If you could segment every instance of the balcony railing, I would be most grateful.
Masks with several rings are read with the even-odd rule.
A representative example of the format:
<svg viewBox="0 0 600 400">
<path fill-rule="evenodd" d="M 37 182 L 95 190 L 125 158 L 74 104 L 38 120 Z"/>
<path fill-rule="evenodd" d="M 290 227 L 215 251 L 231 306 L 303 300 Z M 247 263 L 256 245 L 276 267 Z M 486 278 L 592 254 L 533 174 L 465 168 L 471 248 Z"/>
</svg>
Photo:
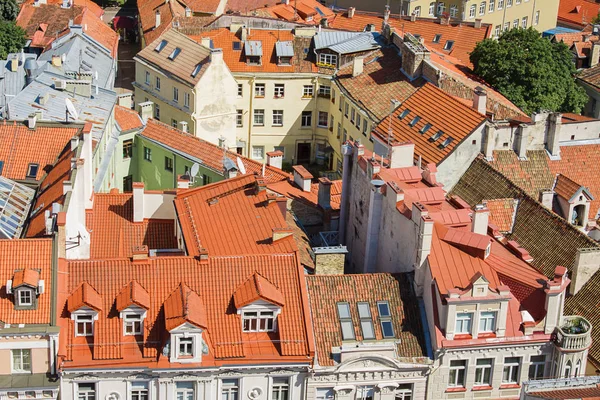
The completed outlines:
<svg viewBox="0 0 600 400">
<path fill-rule="evenodd" d="M 563 318 L 561 325 L 556 330 L 556 342 L 557 346 L 564 350 L 568 350 L 572 351 L 586 349 L 591 343 L 591 324 L 585 318 L 578 316 L 568 316 Z"/>
</svg>

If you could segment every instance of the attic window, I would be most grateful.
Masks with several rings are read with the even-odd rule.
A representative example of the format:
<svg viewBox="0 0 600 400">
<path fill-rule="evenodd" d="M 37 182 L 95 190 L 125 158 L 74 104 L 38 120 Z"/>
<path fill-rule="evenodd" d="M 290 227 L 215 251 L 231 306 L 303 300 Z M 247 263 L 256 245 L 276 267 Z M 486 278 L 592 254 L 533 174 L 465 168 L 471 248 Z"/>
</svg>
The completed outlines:
<svg viewBox="0 0 600 400">
<path fill-rule="evenodd" d="M 201 69 L 202 68 L 202 64 L 200 63 L 196 65 L 192 73 L 192 77 L 195 78 Z"/>
<path fill-rule="evenodd" d="M 168 43 L 168 41 L 163 39 L 156 47 L 155 50 L 156 51 L 160 53 Z"/>
<path fill-rule="evenodd" d="M 443 131 L 439 130 L 427 140 L 431 141 L 429 142 L 434 142 L 441 138 L 442 134 L 443 136 Z"/>
<path fill-rule="evenodd" d="M 235 42 L 232 42 L 232 46 L 233 50 L 240 51 L 241 51 L 241 42 L 237 41 L 233 41 Z"/>
<path fill-rule="evenodd" d="M 342 340 L 353 340 L 355 337 L 354 332 L 354 328 L 350 312 L 350 307 L 348 303 L 337 303 L 338 315 L 340 321 L 342 332 Z"/>
<path fill-rule="evenodd" d="M 26 178 L 30 178 L 35 179 L 37 175 L 39 168 L 39 164 L 34 163 L 30 163 L 28 166 Z"/>
<path fill-rule="evenodd" d="M 397 117 L 401 120 L 405 118 L 410 112 L 410 110 L 408 109 L 405 110 Z"/>
<path fill-rule="evenodd" d="M 443 50 L 449 51 L 453 48 L 454 42 L 455 41 L 449 40 L 445 43 Z"/>
<path fill-rule="evenodd" d="M 409 124 L 410 127 L 413 127 L 420 121 L 421 117 L 419 116 L 415 116 L 411 122 Z"/>
<path fill-rule="evenodd" d="M 138 335 L 142 334 L 143 320 L 143 316 L 139 314 L 135 313 L 127 313 L 124 317 L 124 335 Z"/>
<path fill-rule="evenodd" d="M 381 301 L 377 303 L 380 320 L 381 327 L 384 338 L 392 338 L 395 336 L 393 327 L 391 319 L 391 314 L 389 304 L 387 301 Z"/>
<path fill-rule="evenodd" d="M 365 302 L 359 302 L 357 305 L 363 337 L 366 340 L 371 339 L 375 339 L 374 329 L 370 309 L 369 303 Z"/>
<path fill-rule="evenodd" d="M 447 137 L 438 147 L 438 148 L 443 149 L 447 147 L 453 140 L 453 138 L 451 137 Z"/>
<path fill-rule="evenodd" d="M 176 47 L 173 51 L 168 57 L 171 60 L 175 60 L 176 57 L 180 54 L 181 50 L 179 47 Z"/>
<path fill-rule="evenodd" d="M 33 291 L 30 289 L 21 289 L 16 292 L 18 293 L 17 300 L 17 305 L 20 306 L 29 306 L 33 305 Z"/>
<path fill-rule="evenodd" d="M 430 123 L 425 124 L 422 128 L 421 127 L 420 134 L 423 134 L 427 132 L 432 126 Z"/>
<path fill-rule="evenodd" d="M 243 329 L 244 332 L 271 332 L 275 331 L 275 319 L 276 317 L 274 311 L 246 311 L 242 313 Z"/>
<path fill-rule="evenodd" d="M 441 34 L 436 34 L 433 39 L 433 43 L 439 43 L 442 36 Z"/>
<path fill-rule="evenodd" d="M 75 335 L 78 336 L 93 336 L 93 316 L 89 314 L 79 314 L 75 316 L 75 326 L 76 324 Z"/>
</svg>

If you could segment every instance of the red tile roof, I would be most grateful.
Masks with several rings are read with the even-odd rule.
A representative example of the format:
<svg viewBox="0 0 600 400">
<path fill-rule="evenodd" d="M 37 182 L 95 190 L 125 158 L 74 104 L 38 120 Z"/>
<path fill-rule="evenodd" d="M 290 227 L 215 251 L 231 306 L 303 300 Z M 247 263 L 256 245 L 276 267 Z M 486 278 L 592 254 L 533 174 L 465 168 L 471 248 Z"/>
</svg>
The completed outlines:
<svg viewBox="0 0 600 400">
<path fill-rule="evenodd" d="M 591 22 L 598 14 L 600 10 L 600 5 L 592 1 L 582 0 L 560 0 L 558 12 L 558 22 L 574 27 L 584 27 Z"/>
<path fill-rule="evenodd" d="M 584 388 L 580 387 L 576 387 L 552 390 L 534 391 L 528 392 L 526 396 L 529 397 L 534 397 L 547 400 L 569 400 L 573 399 L 584 400 L 600 400 L 600 385 Z"/>
<path fill-rule="evenodd" d="M 170 331 L 186 323 L 189 323 L 205 330 L 208 326 L 206 312 L 203 303 L 199 295 L 191 289 L 185 283 L 181 283 L 167 298 L 164 303 L 165 325 L 166 330 Z"/>
<path fill-rule="evenodd" d="M 277 202 L 268 202 L 266 189 L 256 193 L 257 183 L 259 179 L 252 175 L 243 175 L 238 177 L 201 187 L 178 192 L 174 201 L 188 254 L 198 256 L 204 248 L 211 255 L 293 253 L 297 248 L 292 236 L 272 242 L 273 230 L 289 228 Z"/>
<path fill-rule="evenodd" d="M 227 0 L 227 11 L 238 12 L 245 14 L 249 13 L 251 11 L 259 9 L 266 6 L 268 7 L 280 3 L 280 0 Z"/>
<path fill-rule="evenodd" d="M 267 279 L 259 274 L 255 273 L 236 289 L 233 295 L 234 305 L 238 309 L 259 300 L 264 300 L 279 306 L 284 306 L 285 303 L 284 298 L 279 289 Z"/>
<path fill-rule="evenodd" d="M 421 157 L 424 164 L 433 163 L 438 164 L 446 158 L 466 138 L 485 122 L 486 117 L 480 114 L 474 109 L 463 104 L 432 84 L 427 83 L 405 100 L 402 104 L 392 115 L 392 143 L 398 143 L 411 142 L 415 144 L 414 159 Z M 382 120 L 375 129 L 373 134 L 386 144 L 389 134 L 389 117 Z M 434 141 L 432 137 L 441 131 L 442 135 Z M 447 139 L 452 141 L 446 146 L 441 148 Z M 409 112 L 400 120 L 399 118 L 405 111 Z M 421 132 L 428 126 L 426 133 Z"/>
<path fill-rule="evenodd" d="M 52 239 L 14 239 L 12 240 L 0 240 L 0 281 L 2 285 L 0 292 L 0 321 L 9 324 L 50 324 L 51 301 L 53 284 L 51 272 L 52 268 Z M 25 269 L 31 271 L 39 271 L 39 279 L 44 280 L 46 291 L 38 296 L 36 309 L 19 310 L 15 309 L 14 295 L 6 293 L 6 281 L 13 279 L 13 286 L 18 286 L 20 279 L 16 271 Z M 22 282 L 29 281 L 30 276 L 26 276 Z"/>
<path fill-rule="evenodd" d="M 191 9 L 195 13 L 207 13 L 212 14 L 216 13 L 221 0 L 181 0 L 181 2 Z"/>
<path fill-rule="evenodd" d="M 497 226 L 500 232 L 504 233 L 511 232 L 514 224 L 518 202 L 518 200 L 511 198 L 507 198 L 503 199 L 495 199 L 485 200 L 485 203 L 490 212 L 489 219 L 490 217 L 490 222 Z"/>
<path fill-rule="evenodd" d="M 84 32 L 110 51 L 111 56 L 116 59 L 117 58 L 119 41 L 119 34 L 111 28 L 101 19 L 90 10 L 86 8 L 82 14 L 77 18 L 75 19 L 74 23 L 84 26 Z"/>
<path fill-rule="evenodd" d="M 223 164 L 224 150 L 220 147 L 190 134 L 185 133 L 168 125 L 152 119 L 149 119 L 145 128 L 140 134 L 142 138 L 151 140 L 160 145 L 167 146 L 175 151 L 196 159 L 202 160 L 201 165 L 211 169 L 219 174 L 223 174 Z M 229 151 L 224 154 L 235 163 L 238 157 L 241 159 L 246 169 L 247 173 L 253 173 L 262 174 L 263 164 Z M 290 175 L 277 168 L 266 166 L 263 179 L 268 183 L 276 182 L 287 179 Z"/>
<path fill-rule="evenodd" d="M 100 18 L 104 15 L 104 11 L 102 7 L 92 0 L 72 0 L 71 2 L 72 6 L 79 7 L 83 7 L 87 8 L 93 12 L 96 16 Z M 47 5 L 57 5 L 61 6 L 63 4 L 63 0 L 46 0 Z M 25 0 L 22 4 L 33 4 L 36 0 Z"/>
<path fill-rule="evenodd" d="M 168 355 L 163 355 L 164 346 L 169 337 L 168 330 L 186 318 L 198 325 L 207 325 L 202 335 L 208 346 L 208 354 L 202 355 L 202 366 L 215 366 L 227 364 L 261 363 L 310 362 L 312 339 L 308 330 L 306 290 L 302 281 L 304 274 L 295 254 L 274 254 L 267 255 L 212 257 L 205 263 L 191 257 L 164 257 L 150 258 L 147 263 L 134 263 L 130 259 L 94 260 L 68 260 L 66 292 L 71 293 L 79 288 L 82 282 L 86 282 L 100 293 L 101 307 L 94 328 L 93 347 L 83 338 L 74 336 L 74 325 L 68 314 L 62 317 L 61 352 L 64 368 L 103 365 L 113 367 L 122 364 L 160 368 L 180 368 L 179 364 L 170 364 Z M 231 310 L 232 298 L 236 289 L 255 273 L 259 273 L 280 289 L 285 303 L 278 317 L 278 331 L 274 333 L 242 333 L 241 316 Z M 120 292 L 133 280 L 148 290 L 150 303 L 143 329 L 143 346 L 138 345 L 136 338 L 122 335 L 122 322 L 118 314 L 111 311 Z M 181 297 L 182 291 L 190 294 L 189 303 Z M 203 303 L 204 314 L 194 308 Z M 191 368 L 201 366 L 197 364 L 185 364 Z"/>
<path fill-rule="evenodd" d="M 342 336 L 337 309 L 337 302 L 345 302 L 349 303 L 356 341 L 362 341 L 363 337 L 357 307 L 357 302 L 368 302 L 374 324 L 375 339 L 380 340 L 384 339 L 379 320 L 378 301 L 387 301 L 389 305 L 395 337 L 397 341 L 397 356 L 401 359 L 426 357 L 425 342 L 425 333 L 422 326 L 417 299 L 412 290 L 409 278 L 403 274 L 378 274 L 318 275 L 306 276 L 310 301 L 312 322 L 315 333 L 317 356 L 316 362 L 322 366 L 331 366 L 335 365 L 331 350 L 342 346 Z"/>
<path fill-rule="evenodd" d="M 570 201 L 574 195 L 578 192 L 581 187 L 581 185 L 575 182 L 562 174 L 558 174 L 556 180 L 555 187 L 554 185 L 554 190 L 556 194 L 562 197 L 568 201 Z"/>
<path fill-rule="evenodd" d="M 598 35 L 594 35 L 589 32 L 570 32 L 568 33 L 561 33 L 553 35 L 553 41 L 565 43 L 570 48 L 574 43 L 579 42 L 584 42 L 587 38 L 591 41 L 598 41 Z"/>
<path fill-rule="evenodd" d="M 176 0 L 167 2 L 164 0 L 137 0 L 137 7 L 139 14 L 139 18 L 143 37 L 146 45 L 150 43 L 160 36 L 166 29 L 172 26 L 172 21 L 176 15 L 184 15 L 184 12 L 177 14 L 175 13 L 174 9 L 177 9 L 178 5 Z M 156 27 L 156 12 L 160 12 L 160 26 Z"/>
<path fill-rule="evenodd" d="M 80 309 L 84 307 L 88 307 L 96 311 L 102 311 L 102 298 L 94 288 L 93 286 L 86 282 L 83 282 L 76 290 L 71 293 L 67 301 L 67 309 L 70 313 Z"/>
<path fill-rule="evenodd" d="M 283 1 L 279 4 L 257 10 L 256 11 L 271 17 L 283 19 L 288 21 L 312 25 L 317 25 L 321 24 L 321 20 L 326 19 L 331 22 L 335 16 L 334 11 L 315 0 L 296 0 L 292 3 L 286 5 Z"/>
<path fill-rule="evenodd" d="M 28 167 L 31 163 L 40 165 L 34 180 L 40 180 L 51 165 L 53 165 L 59 155 L 71 138 L 80 132 L 81 126 L 66 127 L 62 124 L 43 123 L 39 122 L 34 130 L 30 130 L 24 123 L 12 123 L 5 120 L 0 126 L 0 160 L 4 165 L 0 173 L 4 177 L 14 180 L 23 180 L 27 178 Z"/>
<path fill-rule="evenodd" d="M 120 312 L 127 308 L 131 306 L 137 306 L 147 310 L 150 308 L 150 297 L 146 289 L 141 286 L 137 281 L 131 281 L 125 286 L 123 288 L 116 298 L 116 309 Z"/>
<path fill-rule="evenodd" d="M 163 219 L 146 219 L 142 222 L 133 223 L 133 193 L 112 193 L 95 193 L 93 209 L 86 211 L 86 225 L 90 233 L 90 257 L 97 259 L 105 258 L 128 257 L 132 256 L 134 248 L 145 245 L 150 249 L 174 249 L 178 248 L 175 236 L 175 220 Z"/>
<path fill-rule="evenodd" d="M 305 192 L 290 179 L 289 179 L 274 183 L 268 185 L 268 189 L 279 194 L 287 197 L 293 200 L 299 200 L 317 208 L 318 204 L 318 196 L 319 184 L 317 183 L 311 184 L 311 192 Z M 330 205 L 332 210 L 340 210 L 342 180 L 331 181 L 330 200 Z"/>
<path fill-rule="evenodd" d="M 37 288 L 39 284 L 40 276 L 40 271 L 30 268 L 26 268 L 21 270 L 16 271 L 14 275 L 12 284 L 13 288 L 18 287 L 22 285 L 26 285 Z"/>
<path fill-rule="evenodd" d="M 131 109 L 121 106 L 117 105 L 115 108 L 115 120 L 122 132 L 142 128 L 144 125 L 138 113 Z"/>
</svg>

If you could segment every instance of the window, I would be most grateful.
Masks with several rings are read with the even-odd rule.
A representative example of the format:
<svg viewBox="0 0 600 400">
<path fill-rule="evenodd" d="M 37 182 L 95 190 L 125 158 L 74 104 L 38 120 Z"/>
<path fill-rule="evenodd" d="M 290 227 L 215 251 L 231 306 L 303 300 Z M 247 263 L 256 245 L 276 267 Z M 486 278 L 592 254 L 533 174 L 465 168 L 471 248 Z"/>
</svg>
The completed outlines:
<svg viewBox="0 0 600 400">
<path fill-rule="evenodd" d="M 412 400 L 413 398 L 413 385 L 411 384 L 400 384 L 396 390 L 395 391 L 395 400 Z"/>
<path fill-rule="evenodd" d="M 173 119 L 172 118 L 171 124 L 173 128 L 177 128 L 178 123 L 177 120 Z"/>
<path fill-rule="evenodd" d="M 536 380 L 543 379 L 544 377 L 546 359 L 545 355 L 535 355 L 530 358 L 531 363 L 529 368 L 529 372 L 528 376 L 529 380 Z"/>
<path fill-rule="evenodd" d="M 479 331 L 482 332 L 494 332 L 495 330 L 496 316 L 496 312 L 481 312 L 480 316 L 479 327 Z"/>
<path fill-rule="evenodd" d="M 243 331 L 246 332 L 271 332 L 275 331 L 275 315 L 273 311 L 254 311 L 252 312 L 244 312 L 242 317 Z M 254 152 L 255 147 L 253 147 L 253 156 L 255 155 Z M 262 151 L 264 152 L 264 147 L 261 146 Z"/>
<path fill-rule="evenodd" d="M 331 95 L 331 86 L 321 85 L 319 87 L 318 94 L 319 96 L 329 98 Z"/>
<path fill-rule="evenodd" d="M 256 84 L 255 85 L 255 97 L 264 97 L 265 95 L 265 84 L 263 83 L 258 83 Z"/>
<path fill-rule="evenodd" d="M 335 396 L 335 394 L 333 388 L 317 388 L 316 391 L 316 400 L 334 400 Z"/>
<path fill-rule="evenodd" d="M 143 319 L 141 315 L 137 314 L 126 314 L 124 317 L 124 335 L 138 335 L 142 334 Z M 167 169 L 167 160 L 171 160 L 171 167 L 170 171 L 172 171 L 172 159 L 165 157 L 165 169 Z"/>
<path fill-rule="evenodd" d="M 475 377 L 475 381 L 474 386 L 491 386 L 491 376 L 493 360 L 491 359 L 478 359 L 476 362 Z"/>
<path fill-rule="evenodd" d="M 526 29 L 528 24 L 528 17 L 526 16 L 522 18 L 521 23 L 521 27 L 524 29 Z"/>
<path fill-rule="evenodd" d="M 160 91 L 161 85 L 160 77 L 156 77 L 155 84 L 155 86 L 156 90 Z"/>
<path fill-rule="evenodd" d="M 515 4 L 517 5 L 521 4 L 521 0 L 515 0 Z"/>
<path fill-rule="evenodd" d="M 301 126 L 304 127 L 311 127 L 312 125 L 312 112 L 310 111 L 304 111 L 302 112 L 301 121 Z"/>
<path fill-rule="evenodd" d="M 254 110 L 254 126 L 264 126 L 264 110 L 262 109 L 258 109 Z"/>
<path fill-rule="evenodd" d="M 341 96 L 341 93 L 340 95 L 339 110 L 341 113 L 342 109 L 344 100 L 343 99 Z"/>
<path fill-rule="evenodd" d="M 464 387 L 465 383 L 465 379 L 467 362 L 466 360 L 453 360 L 450 362 L 449 377 L 449 387 Z"/>
<path fill-rule="evenodd" d="M 420 121 L 421 117 L 419 116 L 415 116 L 411 121 L 409 124 L 410 127 L 413 127 Z"/>
<path fill-rule="evenodd" d="M 432 126 L 430 123 L 425 124 L 420 130 L 419 133 L 422 134 L 426 133 Z"/>
<path fill-rule="evenodd" d="M 488 12 L 490 13 L 494 12 L 495 6 L 495 0 L 490 0 L 489 3 Z"/>
<path fill-rule="evenodd" d="M 326 127 L 328 126 L 328 114 L 327 112 L 319 111 L 318 114 L 318 126 L 327 128 Z"/>
<path fill-rule="evenodd" d="M 172 172 L 173 170 L 173 159 L 165 156 L 165 170 L 168 171 Z"/>
<path fill-rule="evenodd" d="M 77 336 L 93 336 L 93 315 L 76 315 L 75 320 L 76 327 L 75 334 Z"/>
<path fill-rule="evenodd" d="M 470 334 L 471 332 L 471 328 L 472 314 L 470 313 L 457 313 L 456 318 L 456 323 L 455 332 L 457 333 Z"/>
<path fill-rule="evenodd" d="M 437 5 L 437 15 L 442 15 L 445 11 L 445 3 L 443 2 L 439 2 Z"/>
<path fill-rule="evenodd" d="M 355 118 L 356 112 L 354 108 L 352 108 L 351 111 L 351 115 L 350 119 L 353 124 L 355 122 Z"/>
<path fill-rule="evenodd" d="M 538 11 L 540 10 L 536 11 L 534 21 L 534 25 L 538 25 L 539 23 L 540 15 L 540 11 Z"/>
<path fill-rule="evenodd" d="M 449 51 L 452 50 L 454 43 L 455 42 L 451 40 L 447 40 L 445 44 L 443 50 Z"/>
<path fill-rule="evenodd" d="M 154 111 L 154 115 L 155 119 L 160 120 L 160 108 L 158 104 L 155 104 Z"/>
<path fill-rule="evenodd" d="M 319 64 L 323 65 L 324 66 L 330 66 L 335 67 L 337 64 L 337 55 L 332 54 L 320 53 L 319 56 Z"/>
<path fill-rule="evenodd" d="M 285 88 L 284 84 L 275 84 L 274 87 L 274 95 L 276 98 L 280 98 L 284 97 L 284 88 Z"/>
<path fill-rule="evenodd" d="M 513 23 L 513 29 L 515 29 L 519 27 L 519 20 L 518 18 L 514 20 Z"/>
<path fill-rule="evenodd" d="M 431 42 L 435 43 L 439 43 L 442 36 L 441 34 L 436 34 L 434 37 L 433 41 Z"/>
<path fill-rule="evenodd" d="M 346 118 L 348 118 L 349 114 L 349 103 L 345 103 L 345 109 L 344 113 Z"/>
<path fill-rule="evenodd" d="M 12 373 L 22 373 L 31 372 L 31 349 L 12 349 Z"/>
<path fill-rule="evenodd" d="M 338 122 L 337 127 L 337 138 L 339 139 L 341 136 L 341 132 L 342 128 L 341 127 L 341 123 Z"/>
<path fill-rule="evenodd" d="M 260 160 L 264 158 L 264 146 L 252 146 L 252 158 Z"/>
<path fill-rule="evenodd" d="M 513 1 L 511 0 L 506 0 L 506 6 L 507 8 L 512 6 Z"/>
<path fill-rule="evenodd" d="M 565 366 L 564 371 L 563 377 L 566 378 L 570 378 L 571 376 L 572 365 L 571 361 L 568 361 Z"/>
<path fill-rule="evenodd" d="M 130 399 L 133 400 L 148 400 L 149 396 L 148 395 L 148 384 L 145 382 L 132 382 L 131 386 Z"/>
<path fill-rule="evenodd" d="M 195 396 L 194 386 L 194 382 L 176 382 L 176 400 L 194 400 Z"/>
<path fill-rule="evenodd" d="M 503 30 L 505 32 L 509 30 L 510 28 L 510 22 L 506 22 L 504 25 Z"/>
<path fill-rule="evenodd" d="M 363 120 L 363 127 L 362 132 L 364 136 L 365 134 L 365 137 L 368 130 L 368 123 L 366 118 L 364 119 Z"/>
<path fill-rule="evenodd" d="M 471 5 L 469 13 L 469 18 L 474 18 L 476 14 L 476 5 L 474 4 L 472 5 Z"/>
<path fill-rule="evenodd" d="M 168 44 L 168 41 L 163 39 L 155 48 L 154 50 L 157 52 L 163 51 L 161 50 L 165 48 L 164 47 Z"/>
<path fill-rule="evenodd" d="M 123 140 L 123 146 L 122 150 L 124 159 L 128 159 L 132 157 L 133 147 L 133 139 Z"/>
<path fill-rule="evenodd" d="M 356 389 L 356 394 L 355 399 L 358 400 L 373 400 L 374 398 L 374 387 L 372 386 L 358 386 Z"/>
<path fill-rule="evenodd" d="M 377 303 L 380 321 L 382 332 L 384 338 L 392 338 L 395 336 L 393 326 L 391 319 L 391 313 L 388 301 L 382 301 Z"/>
<path fill-rule="evenodd" d="M 236 110 L 236 126 L 239 127 L 243 127 L 243 110 L 238 110 L 240 109 Z"/>
<path fill-rule="evenodd" d="M 207 185 L 211 183 L 211 177 L 206 174 L 202 174 L 202 179 L 203 185 Z"/>
<path fill-rule="evenodd" d="M 145 81 L 146 85 L 150 85 L 150 74 L 147 70 L 145 73 Z"/>
<path fill-rule="evenodd" d="M 238 97 L 242 97 L 243 95 L 243 86 L 242 84 L 238 84 L 237 87 L 237 95 Z"/>
<path fill-rule="evenodd" d="M 343 340 L 349 340 L 354 339 L 354 329 L 351 317 L 350 311 L 350 307 L 348 303 L 337 303 L 338 315 L 340 321 L 342 332 L 342 336 Z"/>
<path fill-rule="evenodd" d="M 500 10 L 503 8 L 504 4 L 504 0 L 498 0 L 498 5 L 497 9 Z"/>
<path fill-rule="evenodd" d="M 35 179 L 37 175 L 39 168 L 39 164 L 34 163 L 30 163 L 28 166 L 26 178 L 31 178 Z"/>
<path fill-rule="evenodd" d="M 21 289 L 17 291 L 18 295 L 18 305 L 21 306 L 29 306 L 33 305 L 33 295 L 32 290 L 26 289 Z"/>
<path fill-rule="evenodd" d="M 360 113 L 357 112 L 355 126 L 360 130 L 361 121 L 361 117 Z"/>
<path fill-rule="evenodd" d="M 432 16 L 434 15 L 435 7 L 435 2 L 431 2 L 429 6 L 429 10 L 428 13 L 431 17 Z"/>
<path fill-rule="evenodd" d="M 272 125 L 275 126 L 282 126 L 283 124 L 283 110 L 273 110 L 272 121 Z"/>
<path fill-rule="evenodd" d="M 181 53 L 181 49 L 178 47 L 176 47 L 170 54 L 168 57 L 168 59 L 172 61 Z"/>
<path fill-rule="evenodd" d="M 333 128 L 335 125 L 334 116 L 332 113 L 330 116 L 329 129 L 332 133 L 333 132 Z"/>
<path fill-rule="evenodd" d="M 221 400 L 238 400 L 239 383 L 237 379 L 226 379 L 222 381 Z"/>
<path fill-rule="evenodd" d="M 415 17 L 420 17 L 421 13 L 421 8 L 422 7 L 418 6 L 414 8 L 413 15 L 417 16 Z"/>
<path fill-rule="evenodd" d="M 451 5 L 450 8 L 450 15 L 452 18 L 456 18 L 458 14 L 458 7 L 455 5 Z"/>
<path fill-rule="evenodd" d="M 313 89 L 314 91 L 313 85 L 304 85 L 303 88 L 303 93 L 302 97 L 305 98 L 312 98 L 313 96 Z"/>
<path fill-rule="evenodd" d="M 193 345 L 194 339 L 191 337 L 179 337 L 178 342 L 178 356 L 182 356 L 184 357 L 189 356 L 193 356 Z"/>
<path fill-rule="evenodd" d="M 370 339 L 375 339 L 374 327 L 373 326 L 370 308 L 369 303 L 363 302 L 359 302 L 357 305 L 358 312 L 360 320 L 361 328 L 363 336 L 363 339 L 367 340 Z"/>
<path fill-rule="evenodd" d="M 502 381 L 504 383 L 508 383 L 517 384 L 519 381 L 520 357 L 506 357 L 504 360 L 503 378 Z"/>
<path fill-rule="evenodd" d="M 479 14 L 480 16 L 485 14 L 486 7 L 486 3 L 485 2 L 481 2 L 479 8 Z"/>
<path fill-rule="evenodd" d="M 179 92 L 178 88 L 174 87 L 173 88 L 173 100 L 174 102 L 178 102 L 179 100 Z"/>
<path fill-rule="evenodd" d="M 78 400 L 94 400 L 96 399 L 95 392 L 95 383 L 79 383 L 77 392 Z"/>
<path fill-rule="evenodd" d="M 494 35 L 497 39 L 500 35 L 501 31 L 501 27 L 500 25 L 496 25 L 494 33 Z"/>
<path fill-rule="evenodd" d="M 289 378 L 273 378 L 273 381 L 271 397 L 272 400 L 288 400 L 289 396 Z"/>
<path fill-rule="evenodd" d="M 152 162 L 152 150 L 150 148 L 146 147 L 144 147 L 144 160 Z"/>
</svg>

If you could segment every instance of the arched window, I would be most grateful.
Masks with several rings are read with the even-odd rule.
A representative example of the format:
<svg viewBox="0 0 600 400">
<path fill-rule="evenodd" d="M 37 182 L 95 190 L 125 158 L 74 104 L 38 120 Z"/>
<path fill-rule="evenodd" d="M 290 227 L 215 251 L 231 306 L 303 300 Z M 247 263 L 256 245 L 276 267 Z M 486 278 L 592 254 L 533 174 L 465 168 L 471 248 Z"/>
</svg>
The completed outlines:
<svg viewBox="0 0 600 400">
<path fill-rule="evenodd" d="M 429 6 L 429 15 L 432 16 L 434 15 L 435 9 L 435 4 L 436 4 L 435 2 L 431 2 Z"/>
<path fill-rule="evenodd" d="M 564 378 L 569 378 L 571 375 L 572 364 L 571 361 L 568 361 L 565 366 L 564 371 Z"/>
<path fill-rule="evenodd" d="M 578 360 L 576 364 L 574 375 L 574 377 L 575 377 L 579 376 L 581 369 L 581 360 Z"/>
</svg>

